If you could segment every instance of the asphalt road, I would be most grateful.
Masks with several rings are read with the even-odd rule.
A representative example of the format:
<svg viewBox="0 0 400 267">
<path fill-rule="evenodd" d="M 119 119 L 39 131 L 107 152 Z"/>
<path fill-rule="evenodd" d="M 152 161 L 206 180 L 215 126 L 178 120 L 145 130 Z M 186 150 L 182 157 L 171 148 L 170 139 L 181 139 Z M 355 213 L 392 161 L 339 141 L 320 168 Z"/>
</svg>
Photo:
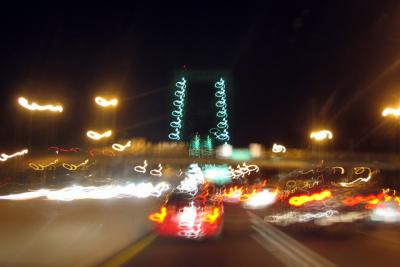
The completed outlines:
<svg viewBox="0 0 400 267">
<path fill-rule="evenodd" d="M 347 225 L 339 227 L 328 227 L 323 230 L 312 230 L 300 227 L 278 228 L 262 221 L 261 216 L 262 212 L 248 212 L 239 207 L 230 205 L 225 208 L 225 218 L 222 236 L 216 240 L 195 241 L 163 238 L 151 233 L 140 241 L 133 244 L 109 260 L 105 266 L 136 266 L 140 267 L 165 266 L 208 266 L 241 266 L 245 267 L 254 266 L 373 266 L 400 266 L 400 225 L 380 225 L 373 227 L 362 225 Z"/>
</svg>

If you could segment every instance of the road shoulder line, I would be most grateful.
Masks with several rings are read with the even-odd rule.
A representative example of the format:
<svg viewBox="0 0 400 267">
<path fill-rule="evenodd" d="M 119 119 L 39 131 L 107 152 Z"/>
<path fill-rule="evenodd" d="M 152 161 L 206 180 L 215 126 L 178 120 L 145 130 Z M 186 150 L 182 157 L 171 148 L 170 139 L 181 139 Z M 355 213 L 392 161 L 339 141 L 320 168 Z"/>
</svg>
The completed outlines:
<svg viewBox="0 0 400 267">
<path fill-rule="evenodd" d="M 126 263 L 137 255 L 153 242 L 158 236 L 158 235 L 154 233 L 151 233 L 146 236 L 140 240 L 131 245 L 125 249 L 124 249 L 115 256 L 110 259 L 100 266 L 105 267 L 114 267 L 121 266 Z"/>
</svg>

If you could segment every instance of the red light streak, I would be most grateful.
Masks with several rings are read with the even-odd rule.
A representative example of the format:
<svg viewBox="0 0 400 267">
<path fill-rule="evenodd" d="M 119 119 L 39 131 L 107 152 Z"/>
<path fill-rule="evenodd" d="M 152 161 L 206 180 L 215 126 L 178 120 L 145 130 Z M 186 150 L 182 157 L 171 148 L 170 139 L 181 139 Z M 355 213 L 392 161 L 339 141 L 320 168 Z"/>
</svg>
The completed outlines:
<svg viewBox="0 0 400 267">
<path fill-rule="evenodd" d="M 80 152 L 80 148 L 67 148 L 52 146 L 53 147 L 49 147 L 48 150 L 51 151 L 53 150 L 59 152 L 57 151 L 66 152 Z"/>
</svg>

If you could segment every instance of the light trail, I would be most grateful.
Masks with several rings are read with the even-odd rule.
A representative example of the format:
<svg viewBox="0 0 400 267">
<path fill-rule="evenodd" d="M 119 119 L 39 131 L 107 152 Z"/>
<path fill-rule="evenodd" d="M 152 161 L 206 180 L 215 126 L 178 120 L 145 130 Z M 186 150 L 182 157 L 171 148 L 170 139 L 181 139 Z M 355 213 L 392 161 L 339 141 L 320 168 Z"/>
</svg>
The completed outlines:
<svg viewBox="0 0 400 267">
<path fill-rule="evenodd" d="M 112 131 L 110 130 L 108 130 L 103 133 L 102 134 L 91 130 L 90 130 L 87 132 L 87 136 L 91 139 L 95 140 L 99 140 L 101 139 L 110 137 L 112 135 Z"/>
<path fill-rule="evenodd" d="M 332 195 L 331 191 L 327 190 L 324 190 L 324 191 L 310 195 L 304 195 L 291 197 L 289 200 L 289 204 L 295 206 L 301 206 L 307 203 L 314 201 L 320 201 L 325 200 L 332 197 Z"/>
<path fill-rule="evenodd" d="M 0 161 L 4 162 L 7 161 L 7 160 L 15 157 L 24 155 L 28 153 L 29 152 L 28 149 L 23 149 L 23 150 L 16 152 L 15 153 L 10 155 L 3 153 L 0 155 Z"/>
<path fill-rule="evenodd" d="M 203 173 L 200 167 L 196 164 L 192 164 L 189 166 L 189 170 L 185 173 L 185 177 L 176 188 L 176 190 L 180 192 L 189 194 L 193 196 L 198 192 L 198 189 L 199 185 L 204 184 L 205 181 Z"/>
<path fill-rule="evenodd" d="M 242 164 L 243 168 L 239 165 L 238 164 L 236 169 L 233 169 L 230 165 L 229 167 L 229 171 L 230 169 L 232 179 L 237 179 L 246 175 L 248 175 L 253 172 L 257 172 L 259 171 L 259 167 L 256 165 L 248 165 L 245 163 Z"/>
<path fill-rule="evenodd" d="M 80 152 L 80 148 L 69 148 L 59 147 L 53 146 L 48 148 L 49 151 L 53 151 L 53 149 L 57 153 L 61 151 L 62 152 Z"/>
<path fill-rule="evenodd" d="M 89 162 L 89 161 L 87 158 L 86 160 L 79 164 L 75 164 L 65 163 L 62 164 L 63 168 L 68 169 L 66 170 L 74 171 L 81 167 L 82 167 L 86 166 Z"/>
<path fill-rule="evenodd" d="M 367 177 L 361 177 L 354 180 L 350 182 L 339 182 L 338 184 L 343 187 L 351 187 L 357 185 L 361 183 L 365 183 L 369 182 L 372 176 L 372 172 L 370 168 L 366 167 L 357 167 L 355 168 L 354 169 L 354 173 L 358 175 L 359 174 L 363 173 L 366 171 L 368 171 L 368 173 Z"/>
<path fill-rule="evenodd" d="M 322 130 L 314 132 L 313 132 L 310 134 L 310 138 L 313 139 L 315 139 L 317 141 L 321 141 L 327 139 L 332 139 L 333 137 L 333 135 L 331 131 L 327 130 Z"/>
<path fill-rule="evenodd" d="M 400 115 L 400 107 L 396 109 L 392 108 L 385 108 L 382 113 L 383 118 L 384 117 L 389 116 L 399 117 Z"/>
<path fill-rule="evenodd" d="M 124 145 L 123 145 L 116 143 L 112 145 L 112 149 L 114 149 L 114 150 L 122 152 L 123 151 L 127 148 L 131 146 L 131 141 L 129 141 Z"/>
<path fill-rule="evenodd" d="M 47 164 L 33 163 L 29 163 L 28 166 L 34 170 L 37 171 L 41 171 L 46 169 L 47 168 L 51 169 L 51 168 L 55 169 L 55 166 L 54 166 L 58 161 L 58 159 L 55 160 Z"/>
<path fill-rule="evenodd" d="M 272 152 L 275 153 L 286 153 L 286 147 L 282 145 L 274 143 L 272 148 Z"/>
<path fill-rule="evenodd" d="M 272 204 L 276 201 L 278 192 L 278 191 L 279 190 L 271 191 L 267 189 L 262 190 L 264 191 L 259 192 L 252 196 L 247 199 L 243 206 L 248 209 L 261 209 L 266 207 Z"/>
<path fill-rule="evenodd" d="M 295 223 L 304 223 L 315 220 L 319 220 L 319 219 L 332 217 L 334 215 L 339 214 L 339 211 L 330 209 L 325 211 L 313 213 L 309 212 L 305 213 L 294 211 L 278 214 L 266 216 L 264 219 L 264 221 L 275 224 L 283 226 L 286 226 Z"/>
<path fill-rule="evenodd" d="M 164 193 L 170 189 L 170 185 L 164 182 L 161 182 L 155 185 L 151 183 L 145 183 L 121 185 L 107 185 L 98 187 L 94 186 L 90 186 L 86 187 L 82 186 L 74 186 L 65 188 L 58 190 L 40 189 L 36 191 L 0 196 L 0 200 L 27 200 L 41 198 L 49 200 L 53 200 L 68 201 L 86 199 L 101 199 L 124 198 L 129 198 L 134 197 L 138 198 L 159 197 Z"/>
<path fill-rule="evenodd" d="M 118 105 L 118 99 L 115 98 L 108 100 L 102 97 L 98 96 L 95 99 L 96 104 L 100 105 L 98 106 L 107 107 L 114 106 L 114 107 Z"/>
<path fill-rule="evenodd" d="M 50 105 L 52 104 L 44 105 L 40 105 L 34 102 L 33 102 L 30 104 L 28 100 L 26 98 L 22 97 L 21 96 L 18 100 L 18 103 L 23 107 L 29 110 L 34 111 L 44 111 L 57 112 L 61 112 L 63 111 L 63 107 L 60 105 Z"/>
</svg>

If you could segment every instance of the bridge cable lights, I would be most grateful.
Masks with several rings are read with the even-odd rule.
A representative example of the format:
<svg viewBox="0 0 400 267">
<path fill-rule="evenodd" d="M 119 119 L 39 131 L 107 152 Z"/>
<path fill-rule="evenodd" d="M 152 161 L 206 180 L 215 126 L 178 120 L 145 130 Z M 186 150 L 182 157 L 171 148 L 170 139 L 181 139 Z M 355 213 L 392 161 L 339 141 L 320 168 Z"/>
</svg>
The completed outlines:
<svg viewBox="0 0 400 267">
<path fill-rule="evenodd" d="M 171 114 L 173 118 L 171 122 L 170 123 L 170 127 L 171 127 L 173 131 L 168 135 L 169 139 L 177 141 L 180 141 L 182 137 L 181 132 L 182 127 L 183 129 L 183 122 L 185 102 L 186 91 L 187 83 L 186 79 L 183 76 L 180 81 L 176 82 L 175 86 L 176 88 L 174 95 L 176 98 L 173 102 L 174 109 Z"/>
<path fill-rule="evenodd" d="M 226 143 L 230 140 L 230 135 L 228 129 L 229 127 L 227 117 L 228 117 L 227 108 L 227 101 L 225 80 L 221 78 L 220 79 L 220 80 L 216 82 L 214 86 L 217 91 L 215 92 L 216 102 L 216 106 L 217 110 L 216 113 L 217 123 L 217 127 L 215 128 L 210 129 L 209 132 L 215 136 L 217 140 L 222 141 Z"/>
</svg>

